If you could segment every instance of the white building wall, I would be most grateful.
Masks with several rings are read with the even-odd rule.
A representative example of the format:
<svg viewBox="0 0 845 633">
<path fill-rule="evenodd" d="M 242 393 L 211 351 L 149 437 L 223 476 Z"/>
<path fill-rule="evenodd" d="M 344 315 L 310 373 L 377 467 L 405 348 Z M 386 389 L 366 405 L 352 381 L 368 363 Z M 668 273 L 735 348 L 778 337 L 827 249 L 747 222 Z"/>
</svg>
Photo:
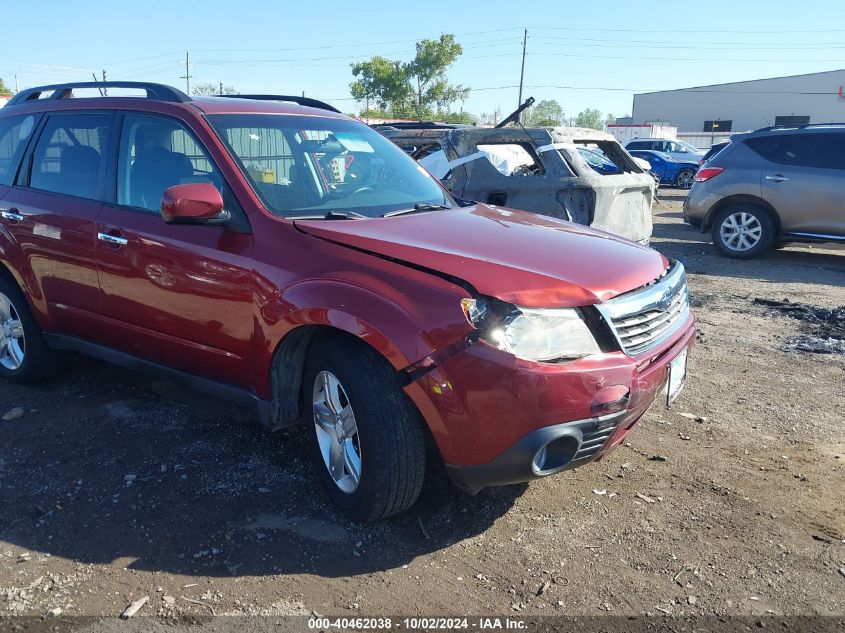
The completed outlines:
<svg viewBox="0 0 845 633">
<path fill-rule="evenodd" d="M 664 122 L 677 127 L 680 132 L 702 132 L 706 120 L 732 120 L 732 133 L 773 125 L 776 116 L 810 116 L 810 123 L 845 122 L 845 80 L 845 69 L 833 71 L 788 77 L 716 85 L 669 91 L 639 94 L 634 96 L 632 116 L 635 123 Z"/>
</svg>

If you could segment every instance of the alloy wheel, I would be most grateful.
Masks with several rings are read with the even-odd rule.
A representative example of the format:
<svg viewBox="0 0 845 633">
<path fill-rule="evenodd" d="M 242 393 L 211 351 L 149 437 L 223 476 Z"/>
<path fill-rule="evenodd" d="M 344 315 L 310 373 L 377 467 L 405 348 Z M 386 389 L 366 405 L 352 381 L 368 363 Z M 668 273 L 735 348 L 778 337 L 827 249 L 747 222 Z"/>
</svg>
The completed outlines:
<svg viewBox="0 0 845 633">
<path fill-rule="evenodd" d="M 17 370 L 23 365 L 25 354 L 25 338 L 22 324 L 19 313 L 8 297 L 0 292 L 0 365 L 11 371 Z"/>
<path fill-rule="evenodd" d="M 694 181 L 694 174 L 689 171 L 682 171 L 678 176 L 678 186 L 683 189 L 690 189 Z"/>
<path fill-rule="evenodd" d="M 720 236 L 723 244 L 728 248 L 734 251 L 744 252 L 753 248 L 760 242 L 763 232 L 763 228 L 757 217 L 750 213 L 744 212 L 738 212 L 727 216 L 723 221 L 720 227 Z"/>
<path fill-rule="evenodd" d="M 313 411 L 315 428 L 320 452 L 329 475 L 340 490 L 348 494 L 354 493 L 359 486 L 362 460 L 360 443 L 355 416 L 345 390 L 335 375 L 327 371 L 320 371 L 316 377 L 313 388 Z"/>
</svg>

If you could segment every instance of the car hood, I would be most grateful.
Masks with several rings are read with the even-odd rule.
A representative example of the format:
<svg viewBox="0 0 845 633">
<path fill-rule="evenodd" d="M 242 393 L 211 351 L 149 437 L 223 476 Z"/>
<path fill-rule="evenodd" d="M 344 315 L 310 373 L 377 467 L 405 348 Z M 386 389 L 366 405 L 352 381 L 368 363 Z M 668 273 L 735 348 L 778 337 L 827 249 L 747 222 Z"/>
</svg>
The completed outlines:
<svg viewBox="0 0 845 633">
<path fill-rule="evenodd" d="M 526 307 L 571 307 L 597 303 L 642 286 L 659 277 L 668 265 L 668 261 L 655 251 L 607 233 L 572 223 L 530 213 L 483 205 L 366 220 L 296 220 L 296 226 L 305 233 L 342 245 L 441 273 L 467 282 L 480 293 Z"/>
</svg>

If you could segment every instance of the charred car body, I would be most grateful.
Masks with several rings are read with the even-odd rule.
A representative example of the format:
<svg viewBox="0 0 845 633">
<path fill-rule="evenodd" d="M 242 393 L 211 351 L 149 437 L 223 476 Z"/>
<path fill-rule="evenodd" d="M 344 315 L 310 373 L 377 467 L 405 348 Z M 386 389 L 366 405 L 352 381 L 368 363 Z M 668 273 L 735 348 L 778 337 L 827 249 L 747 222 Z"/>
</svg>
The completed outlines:
<svg viewBox="0 0 845 633">
<path fill-rule="evenodd" d="M 611 135 L 596 130 L 581 128 L 482 128 L 422 123 L 414 124 L 377 126 L 380 132 L 402 148 L 445 185 L 453 195 L 461 199 L 518 209 L 571 221 L 610 232 L 642 244 L 648 244 L 652 231 L 651 208 L 655 198 L 656 186 L 653 177 L 631 157 Z M 617 172 L 601 173 L 589 164 L 582 153 L 584 149 L 599 152 L 616 166 Z"/>
</svg>

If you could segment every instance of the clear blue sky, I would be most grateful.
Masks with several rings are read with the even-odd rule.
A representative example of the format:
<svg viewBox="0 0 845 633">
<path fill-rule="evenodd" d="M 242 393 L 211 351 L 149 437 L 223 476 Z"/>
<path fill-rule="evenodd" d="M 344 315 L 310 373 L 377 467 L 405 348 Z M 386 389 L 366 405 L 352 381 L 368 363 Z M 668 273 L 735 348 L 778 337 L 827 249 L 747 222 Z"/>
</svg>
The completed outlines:
<svg viewBox="0 0 845 633">
<path fill-rule="evenodd" d="M 184 88 L 184 51 L 190 51 L 192 82 L 222 82 L 244 92 L 301 93 L 328 100 L 347 112 L 355 107 L 349 95 L 350 63 L 377 54 L 403 60 L 412 57 L 416 39 L 455 33 L 466 51 L 450 72 L 450 79 L 475 89 L 463 107 L 472 113 L 508 112 L 517 105 L 523 27 L 529 30 L 525 96 L 560 101 L 568 117 L 589 106 L 618 115 L 630 113 L 633 92 L 681 87 L 845 68 L 845 4 L 844 0 L 665 2 L 602 2 L 435 0 L 414 3 L 318 2 L 146 0 L 138 3 L 42 0 L 34 2 L 4 3 L 0 76 L 13 88 L 16 76 L 20 88 L 51 82 L 88 79 L 106 69 L 109 79 L 155 80 Z"/>
</svg>

